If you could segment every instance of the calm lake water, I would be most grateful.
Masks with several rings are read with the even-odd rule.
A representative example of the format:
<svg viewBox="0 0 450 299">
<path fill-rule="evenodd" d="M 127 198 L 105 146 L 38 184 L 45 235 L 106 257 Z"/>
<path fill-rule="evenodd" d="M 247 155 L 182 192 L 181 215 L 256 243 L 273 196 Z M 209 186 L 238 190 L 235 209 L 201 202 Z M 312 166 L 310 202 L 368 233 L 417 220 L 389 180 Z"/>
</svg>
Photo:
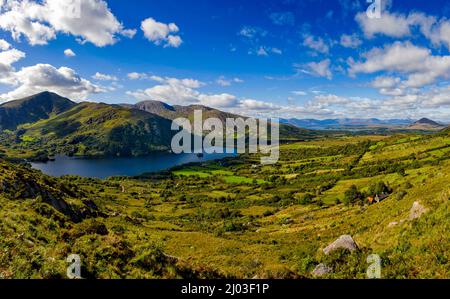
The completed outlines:
<svg viewBox="0 0 450 299">
<path fill-rule="evenodd" d="M 98 178 L 102 179 L 113 176 L 132 176 L 165 170 L 173 167 L 194 162 L 202 162 L 221 159 L 227 157 L 236 156 L 236 154 L 206 154 L 202 157 L 199 157 L 195 154 L 179 154 L 179 155 L 168 153 L 155 153 L 151 155 L 143 157 L 115 157 L 94 159 L 62 156 L 57 156 L 55 161 L 31 163 L 33 168 L 39 170 L 48 175 L 54 176 L 75 175 L 86 177 Z"/>
</svg>

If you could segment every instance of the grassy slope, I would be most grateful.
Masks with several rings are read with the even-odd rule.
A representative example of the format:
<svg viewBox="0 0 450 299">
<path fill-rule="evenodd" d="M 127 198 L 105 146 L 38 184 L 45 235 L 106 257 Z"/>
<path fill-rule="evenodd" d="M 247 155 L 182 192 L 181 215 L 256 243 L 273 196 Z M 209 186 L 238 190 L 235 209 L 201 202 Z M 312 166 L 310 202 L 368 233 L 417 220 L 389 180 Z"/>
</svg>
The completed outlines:
<svg viewBox="0 0 450 299">
<path fill-rule="evenodd" d="M 48 149 L 58 147 L 63 151 L 81 155 L 139 155 L 146 154 L 152 151 L 168 149 L 171 139 L 170 122 L 158 116 L 138 110 L 125 108 L 118 106 L 104 104 L 82 103 L 72 109 L 49 119 L 44 120 L 22 127 L 24 132 L 20 137 L 28 146 L 42 146 Z"/>
<path fill-rule="evenodd" d="M 343 278 L 364 278 L 367 266 L 366 259 L 370 253 L 379 253 L 383 262 L 382 276 L 386 278 L 448 278 L 450 274 L 449 262 L 450 194 L 450 176 L 449 135 L 439 136 L 353 137 L 283 145 L 280 164 L 275 166 L 251 167 L 258 162 L 258 157 L 244 156 L 238 159 L 229 159 L 223 166 L 213 161 L 207 166 L 183 167 L 174 171 L 174 177 L 169 173 L 136 178 L 118 178 L 105 181 L 76 178 L 59 179 L 63 185 L 70 181 L 91 198 L 106 217 L 87 220 L 77 224 L 39 215 L 33 207 L 32 201 L 12 201 L 0 195 L 2 217 L 0 247 L 0 275 L 8 277 L 56 277 L 64 275 L 66 266 L 64 260 L 68 253 L 79 253 L 82 257 L 85 275 L 95 277 L 211 277 L 223 276 L 244 277 L 311 277 L 310 271 L 321 261 L 333 267 L 335 271 L 328 277 Z M 363 207 L 358 205 L 348 206 L 336 202 L 351 184 L 357 185 L 360 190 L 366 190 L 369 184 L 384 180 L 393 190 L 393 194 L 380 204 Z M 351 234 L 362 250 L 352 254 L 339 252 L 327 257 L 319 251 L 342 234 Z M 408 218 L 411 207 L 417 200 L 429 211 L 419 219 L 402 221 Z M 299 201 L 305 193 L 313 194 L 313 201 L 307 205 Z M 34 256 L 32 264 L 27 262 L 30 256 Z M 396 196 L 403 191 L 407 194 L 403 197 Z M 400 166 L 406 173 L 398 171 Z"/>
<path fill-rule="evenodd" d="M 61 113 L 70 109 L 76 105 L 75 103 L 66 98 L 61 97 L 56 94 L 48 92 L 44 92 L 29 97 L 5 103 L 0 106 L 0 129 L 4 129 L 15 130 L 20 124 L 32 123 L 42 119 L 46 119 L 53 115 Z"/>
</svg>

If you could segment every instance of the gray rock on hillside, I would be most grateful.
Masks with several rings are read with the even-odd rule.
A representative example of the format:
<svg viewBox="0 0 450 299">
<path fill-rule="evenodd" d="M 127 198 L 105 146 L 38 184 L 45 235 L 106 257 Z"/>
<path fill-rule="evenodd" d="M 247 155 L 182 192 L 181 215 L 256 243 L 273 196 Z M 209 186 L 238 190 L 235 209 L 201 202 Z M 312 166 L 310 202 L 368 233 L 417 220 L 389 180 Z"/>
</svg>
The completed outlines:
<svg viewBox="0 0 450 299">
<path fill-rule="evenodd" d="M 322 250 L 327 255 L 339 249 L 346 249 L 352 252 L 358 249 L 358 247 L 356 243 L 350 235 L 344 235 L 340 237 L 335 241 Z"/>
<path fill-rule="evenodd" d="M 332 272 L 332 268 L 331 268 L 326 265 L 322 263 L 318 265 L 317 265 L 315 269 L 312 271 L 312 275 L 316 277 L 321 277 L 328 274 Z"/>
</svg>

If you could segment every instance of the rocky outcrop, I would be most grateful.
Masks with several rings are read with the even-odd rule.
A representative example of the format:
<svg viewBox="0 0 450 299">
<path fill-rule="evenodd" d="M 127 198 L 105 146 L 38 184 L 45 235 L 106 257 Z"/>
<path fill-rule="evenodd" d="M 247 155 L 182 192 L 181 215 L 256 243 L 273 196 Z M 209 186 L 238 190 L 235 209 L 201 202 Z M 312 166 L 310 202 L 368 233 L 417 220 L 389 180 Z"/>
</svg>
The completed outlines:
<svg viewBox="0 0 450 299">
<path fill-rule="evenodd" d="M 410 211 L 409 220 L 412 220 L 420 218 L 421 216 L 427 212 L 427 209 L 417 201 L 415 201 Z"/>
<path fill-rule="evenodd" d="M 346 249 L 352 252 L 359 249 L 356 243 L 350 235 L 344 235 L 340 237 L 335 241 L 322 250 L 327 255 L 339 249 Z"/>
<path fill-rule="evenodd" d="M 318 265 L 317 265 L 315 269 L 313 270 L 311 274 L 315 277 L 321 277 L 326 275 L 332 273 L 333 269 L 322 263 Z"/>
</svg>

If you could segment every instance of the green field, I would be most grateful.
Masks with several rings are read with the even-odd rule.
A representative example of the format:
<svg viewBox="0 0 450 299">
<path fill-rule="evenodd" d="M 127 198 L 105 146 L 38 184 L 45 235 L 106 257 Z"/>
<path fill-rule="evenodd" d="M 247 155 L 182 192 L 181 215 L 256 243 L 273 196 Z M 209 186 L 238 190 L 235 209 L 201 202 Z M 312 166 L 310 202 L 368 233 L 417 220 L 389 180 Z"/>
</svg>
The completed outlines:
<svg viewBox="0 0 450 299">
<path fill-rule="evenodd" d="M 278 164 L 270 166 L 254 165 L 259 157 L 246 155 L 204 165 L 180 167 L 169 172 L 133 178 L 116 178 L 98 180 L 75 177 L 51 178 L 29 168 L 1 161 L 0 187 L 4 188 L 0 196 L 0 278 L 61 278 L 65 276 L 67 254 L 76 253 L 82 257 L 83 275 L 89 278 L 218 278 L 225 277 L 248 278 L 313 278 L 312 271 L 318 263 L 325 263 L 334 269 L 324 278 L 366 278 L 367 255 L 374 253 L 382 257 L 382 278 L 450 278 L 450 272 L 450 201 L 450 136 L 446 134 L 431 136 L 355 136 L 286 144 L 281 147 L 281 158 Z M 343 234 L 351 235 L 360 249 L 354 252 L 339 251 L 329 256 L 322 253 L 322 249 Z M 388 190 L 388 197 L 382 202 L 370 205 L 367 199 L 381 185 Z M 419 202 L 425 212 L 416 219 L 409 219 L 413 202 Z"/>
</svg>

